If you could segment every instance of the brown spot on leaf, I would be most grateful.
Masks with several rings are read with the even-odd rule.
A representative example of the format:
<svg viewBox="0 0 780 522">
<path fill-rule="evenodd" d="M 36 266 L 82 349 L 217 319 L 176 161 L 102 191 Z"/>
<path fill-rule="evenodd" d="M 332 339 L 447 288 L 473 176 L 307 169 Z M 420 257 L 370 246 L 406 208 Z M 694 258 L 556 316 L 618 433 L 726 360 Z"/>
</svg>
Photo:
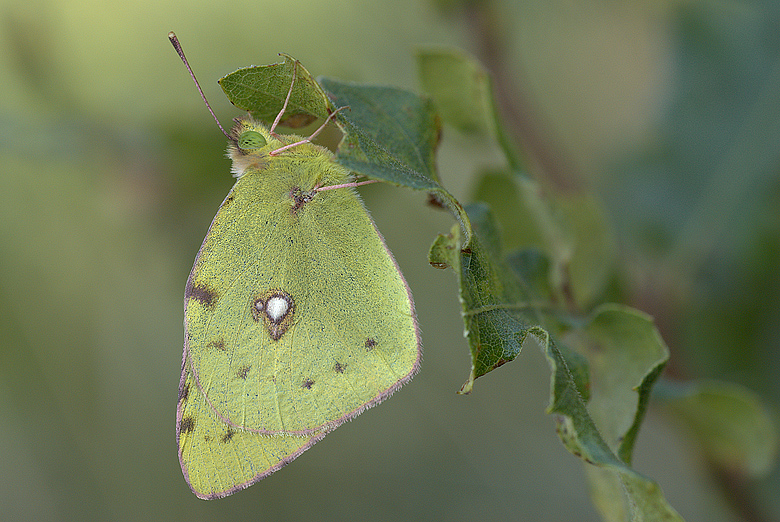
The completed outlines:
<svg viewBox="0 0 780 522">
<path fill-rule="evenodd" d="M 302 387 L 306 389 L 311 389 L 315 383 L 314 381 L 309 378 L 308 378 L 303 382 Z"/>
<path fill-rule="evenodd" d="M 509 360 L 504 358 L 500 358 L 492 367 L 492 369 L 495 369 L 507 363 Z"/>
<path fill-rule="evenodd" d="M 440 209 L 446 209 L 446 205 L 442 199 L 440 195 L 434 192 L 429 192 L 427 195 L 427 204 L 432 207 Z"/>
<path fill-rule="evenodd" d="M 365 347 L 367 351 L 370 351 L 374 349 L 377 345 L 378 344 L 376 340 L 372 338 L 367 338 L 365 342 Z"/>
<path fill-rule="evenodd" d="M 336 362 L 334 367 L 334 371 L 338 373 L 342 373 L 343 374 L 345 370 L 347 365 L 339 362 Z"/>
</svg>

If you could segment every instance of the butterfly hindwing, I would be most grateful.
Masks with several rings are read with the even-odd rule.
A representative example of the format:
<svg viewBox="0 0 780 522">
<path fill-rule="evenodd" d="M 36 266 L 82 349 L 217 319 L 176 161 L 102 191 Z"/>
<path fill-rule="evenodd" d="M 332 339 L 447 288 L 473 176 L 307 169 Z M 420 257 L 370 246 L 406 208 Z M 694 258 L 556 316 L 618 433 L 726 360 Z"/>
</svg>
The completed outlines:
<svg viewBox="0 0 780 522">
<path fill-rule="evenodd" d="M 180 387 L 177 415 L 177 435 L 180 463 L 188 483 L 198 497 L 206 499 L 222 498 L 246 487 L 279 469 L 294 459 L 323 436 L 306 437 L 278 436 L 272 437 L 240 430 L 225 423 L 208 404 L 185 360 Z"/>
</svg>

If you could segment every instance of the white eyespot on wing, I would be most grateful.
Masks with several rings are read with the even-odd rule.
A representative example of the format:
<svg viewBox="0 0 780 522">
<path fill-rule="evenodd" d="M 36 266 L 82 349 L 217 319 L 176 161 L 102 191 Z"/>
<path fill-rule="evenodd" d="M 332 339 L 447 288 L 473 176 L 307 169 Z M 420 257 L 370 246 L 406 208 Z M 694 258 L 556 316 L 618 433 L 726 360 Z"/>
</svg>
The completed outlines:
<svg viewBox="0 0 780 522">
<path fill-rule="evenodd" d="M 256 295 L 251 302 L 251 313 L 254 320 L 258 322 L 262 322 L 270 336 L 274 340 L 279 340 L 287 331 L 292 325 L 295 307 L 295 300 L 286 292 L 279 289 L 271 289 Z"/>
</svg>

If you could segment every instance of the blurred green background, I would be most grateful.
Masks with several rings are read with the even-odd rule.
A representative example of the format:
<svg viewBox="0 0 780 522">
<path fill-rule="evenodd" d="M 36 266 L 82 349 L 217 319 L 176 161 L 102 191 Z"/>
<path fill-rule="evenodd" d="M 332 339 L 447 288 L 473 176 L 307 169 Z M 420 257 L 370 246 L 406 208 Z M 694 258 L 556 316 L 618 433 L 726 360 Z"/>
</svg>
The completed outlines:
<svg viewBox="0 0 780 522">
<path fill-rule="evenodd" d="M 453 275 L 428 266 L 426 252 L 435 235 L 449 230 L 453 219 L 424 205 L 424 195 L 372 184 L 361 192 L 415 294 L 425 349 L 423 372 L 390 400 L 337 430 L 289 466 L 247 490 L 217 502 L 198 501 L 186 486 L 177 461 L 174 420 L 181 359 L 184 280 L 212 217 L 232 183 L 224 142 L 166 37 L 175 30 L 222 124 L 238 115 L 214 81 L 241 66 L 275 62 L 279 51 L 297 57 L 312 74 L 417 89 L 414 52 L 422 44 L 452 45 L 474 53 L 496 71 L 503 101 L 515 100 L 534 111 L 522 127 L 532 127 L 560 168 L 554 185 L 599 193 L 615 227 L 620 263 L 612 290 L 625 301 L 654 315 L 672 352 L 671 373 L 681 377 L 715 377 L 741 382 L 779 405 L 780 331 L 780 34 L 777 2 L 524 0 L 487 3 L 288 0 L 221 3 L 7 0 L 0 3 L 0 511 L 4 520 L 137 520 L 294 519 L 599 520 L 589 500 L 580 463 L 562 448 L 545 413 L 549 375 L 543 356 L 531 345 L 517 361 L 479 380 L 471 397 L 455 395 L 470 370 Z M 740 494 L 724 499 L 722 477 L 711 474 L 695 446 L 661 410 L 652 410 L 637 447 L 635 468 L 659 481 L 670 502 L 687 520 L 767 520 L 780 518 L 779 472 L 762 480 L 730 482 Z M 494 145 L 446 130 L 438 164 L 444 185 L 467 203 L 475 169 L 498 162 Z"/>
</svg>

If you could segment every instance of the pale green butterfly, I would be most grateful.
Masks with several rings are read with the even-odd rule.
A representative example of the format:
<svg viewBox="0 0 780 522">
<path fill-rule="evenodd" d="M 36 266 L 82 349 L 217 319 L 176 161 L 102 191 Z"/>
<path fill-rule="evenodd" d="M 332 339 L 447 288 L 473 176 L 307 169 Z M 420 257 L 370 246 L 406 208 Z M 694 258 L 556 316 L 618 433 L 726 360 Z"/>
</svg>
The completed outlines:
<svg viewBox="0 0 780 522">
<path fill-rule="evenodd" d="M 418 372 L 421 353 L 419 335 L 411 293 L 393 258 L 355 191 L 350 172 L 336 163 L 332 152 L 309 142 L 333 117 L 308 138 L 273 133 L 289 101 L 293 83 L 282 109 L 270 129 L 248 117 L 238 119 L 231 133 L 228 153 L 233 162 L 232 172 L 238 179 L 218 211 L 194 263 L 185 291 L 185 341 L 177 413 L 177 435 L 181 468 L 193 492 L 202 499 L 222 498 L 255 483 L 290 462 L 337 426 L 385 399 Z M 175 34 L 168 35 L 190 71 Z"/>
</svg>

